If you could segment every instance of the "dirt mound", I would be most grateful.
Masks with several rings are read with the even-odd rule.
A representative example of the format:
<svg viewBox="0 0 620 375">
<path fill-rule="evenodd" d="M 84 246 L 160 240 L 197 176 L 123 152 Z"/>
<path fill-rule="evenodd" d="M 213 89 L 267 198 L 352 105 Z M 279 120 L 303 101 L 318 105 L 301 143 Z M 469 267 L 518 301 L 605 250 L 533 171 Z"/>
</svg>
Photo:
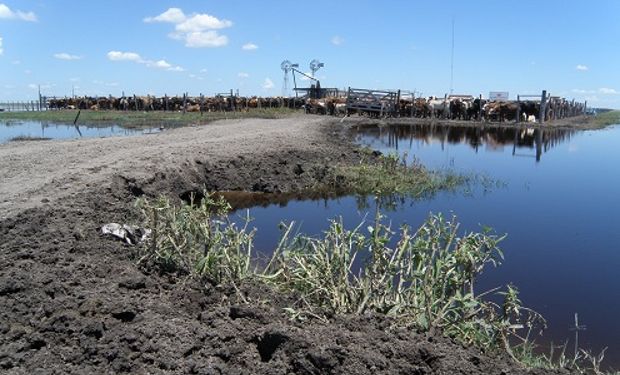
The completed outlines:
<svg viewBox="0 0 620 375">
<path fill-rule="evenodd" d="M 139 139 L 131 152 L 135 158 L 110 165 L 98 171 L 85 172 L 97 165 L 92 161 L 74 166 L 80 173 L 67 176 L 61 165 L 44 178 L 57 180 L 58 186 L 71 185 L 67 192 L 45 191 L 46 183 L 30 185 L 27 193 L 4 189 L 5 199 L 21 196 L 24 200 L 9 201 L 11 214 L 0 221 L 0 370 L 7 374 L 92 373 L 303 374 L 428 374 L 432 373 L 503 374 L 529 373 L 502 357 L 490 357 L 437 336 L 428 336 L 394 326 L 389 320 L 374 316 L 333 318 L 328 324 L 319 321 L 291 322 L 282 310 L 292 296 L 283 296 L 255 285 L 244 285 L 240 295 L 230 288 L 201 285 L 171 277 L 146 273 L 136 267 L 132 248 L 121 242 L 99 236 L 98 227 L 103 223 L 133 221 L 131 207 L 137 195 L 170 192 L 179 196 L 205 182 L 210 188 L 230 190 L 294 191 L 308 186 L 320 179 L 320 168 L 332 161 L 356 157 L 351 148 L 336 137 L 319 136 L 330 126 L 319 131 L 309 127 L 303 141 L 285 142 L 286 134 L 294 136 L 303 127 L 289 133 L 284 131 L 256 154 L 254 142 L 239 138 L 241 147 L 221 148 L 189 158 L 201 147 L 188 138 L 190 149 L 157 165 L 157 159 L 139 159 L 136 154 L 154 152 Z M 112 152 L 117 140 L 69 144 L 63 160 L 84 148 L 84 155 L 103 149 Z M 9 166 L 3 174 L 13 173 L 12 188 L 27 181 L 27 176 Z M 14 149 L 35 160 L 35 150 Z M 169 139 L 176 147 L 183 144 L 177 133 Z M 253 133 L 246 130 L 244 137 L 251 137 Z M 35 203 L 47 195 L 45 203 Z M 307 141 L 317 145 L 302 145 Z"/>
</svg>

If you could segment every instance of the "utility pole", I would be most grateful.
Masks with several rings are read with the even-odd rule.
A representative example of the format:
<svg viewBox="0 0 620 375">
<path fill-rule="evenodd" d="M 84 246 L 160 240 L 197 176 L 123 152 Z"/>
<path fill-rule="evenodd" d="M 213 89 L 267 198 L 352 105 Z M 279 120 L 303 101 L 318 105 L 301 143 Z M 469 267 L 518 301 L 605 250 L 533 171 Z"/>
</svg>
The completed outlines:
<svg viewBox="0 0 620 375">
<path fill-rule="evenodd" d="M 455 32 L 454 34 L 455 24 L 455 20 L 453 16 L 452 21 L 452 33 L 451 54 L 451 66 L 450 87 L 450 94 L 453 94 L 454 88 L 453 89 L 454 71 L 454 40 Z"/>
</svg>

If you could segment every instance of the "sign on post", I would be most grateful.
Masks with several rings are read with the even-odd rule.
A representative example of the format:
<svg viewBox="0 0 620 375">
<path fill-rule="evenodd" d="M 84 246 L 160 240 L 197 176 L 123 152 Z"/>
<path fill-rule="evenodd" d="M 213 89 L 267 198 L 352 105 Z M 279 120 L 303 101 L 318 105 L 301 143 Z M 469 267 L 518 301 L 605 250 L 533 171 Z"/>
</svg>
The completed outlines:
<svg viewBox="0 0 620 375">
<path fill-rule="evenodd" d="M 493 91 L 489 93 L 489 100 L 494 101 L 508 101 L 509 97 L 509 92 L 505 92 Z"/>
</svg>

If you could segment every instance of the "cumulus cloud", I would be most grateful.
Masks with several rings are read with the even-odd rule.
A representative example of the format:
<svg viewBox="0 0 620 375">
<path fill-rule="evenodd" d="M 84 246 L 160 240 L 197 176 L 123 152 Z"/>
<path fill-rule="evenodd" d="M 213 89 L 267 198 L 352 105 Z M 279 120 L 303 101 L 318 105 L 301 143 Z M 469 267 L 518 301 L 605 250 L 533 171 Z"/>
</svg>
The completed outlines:
<svg viewBox="0 0 620 375">
<path fill-rule="evenodd" d="M 175 30 L 181 32 L 197 32 L 207 30 L 213 30 L 227 28 L 232 26 L 232 22 L 228 20 L 221 20 L 215 17 L 208 14 L 194 14 L 192 17 L 188 18 L 184 21 L 176 25 Z"/>
<path fill-rule="evenodd" d="M 210 31 L 202 32 L 198 31 L 185 34 L 185 46 L 193 48 L 218 47 L 224 46 L 228 44 L 228 36 L 218 34 L 216 31 L 212 30 Z"/>
<path fill-rule="evenodd" d="M 3 3 L 0 3 L 0 19 L 13 19 L 31 22 L 37 22 L 37 15 L 33 12 L 24 12 L 19 10 L 15 11 L 11 10 L 8 6 Z"/>
<path fill-rule="evenodd" d="M 108 59 L 112 61 L 127 61 L 142 62 L 143 60 L 140 56 L 139 54 L 132 52 L 110 51 L 107 55 Z"/>
<path fill-rule="evenodd" d="M 581 71 L 587 71 L 589 70 L 588 66 L 580 64 L 576 66 L 576 70 Z"/>
<path fill-rule="evenodd" d="M 274 88 L 275 85 L 274 85 L 273 81 L 269 78 L 265 78 L 263 85 L 262 84 L 263 89 L 269 90 Z"/>
<path fill-rule="evenodd" d="M 173 65 L 165 60 L 151 60 L 142 58 L 138 53 L 132 52 L 111 51 L 107 53 L 108 59 L 112 61 L 129 61 L 145 65 L 148 67 L 172 71 L 181 72 L 185 70 L 182 67 Z"/>
<path fill-rule="evenodd" d="M 247 43 L 242 46 L 242 50 L 248 51 L 257 50 L 258 48 L 258 46 L 256 44 L 252 43 Z"/>
<path fill-rule="evenodd" d="M 186 17 L 182 10 L 178 8 L 169 8 L 168 10 L 157 16 L 153 17 L 148 17 L 144 18 L 144 22 L 151 23 L 156 22 L 177 23 L 181 23 L 185 21 Z"/>
<path fill-rule="evenodd" d="M 240 78 L 248 78 L 249 76 L 249 74 L 244 72 L 239 72 L 237 76 Z"/>
<path fill-rule="evenodd" d="M 57 53 L 53 55 L 56 59 L 65 60 L 78 60 L 82 59 L 82 56 L 67 54 L 69 53 Z"/>
<path fill-rule="evenodd" d="M 608 88 L 602 87 L 604 88 L 599 88 L 598 92 L 601 94 L 608 95 L 615 95 L 619 93 L 618 91 L 612 88 Z"/>
<path fill-rule="evenodd" d="M 334 45 L 338 46 L 343 44 L 344 43 L 344 39 L 342 37 L 338 36 L 333 36 L 331 39 L 331 43 Z"/>
<path fill-rule="evenodd" d="M 171 38 L 184 41 L 186 47 L 195 48 L 211 48 L 224 46 L 228 44 L 228 37 L 219 33 L 217 30 L 231 27 L 234 23 L 225 19 L 220 19 L 212 15 L 205 13 L 194 13 L 190 15 L 186 15 L 180 8 L 170 8 L 158 16 L 144 18 L 144 22 L 150 23 L 159 22 L 171 23 L 175 25 L 174 31 L 169 34 Z"/>
</svg>

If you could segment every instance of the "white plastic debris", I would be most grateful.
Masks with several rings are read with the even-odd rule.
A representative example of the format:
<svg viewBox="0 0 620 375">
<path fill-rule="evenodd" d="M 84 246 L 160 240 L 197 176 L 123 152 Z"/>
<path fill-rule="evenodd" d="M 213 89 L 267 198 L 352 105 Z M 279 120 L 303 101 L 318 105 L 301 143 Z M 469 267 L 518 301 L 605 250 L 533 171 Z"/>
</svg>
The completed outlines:
<svg viewBox="0 0 620 375">
<path fill-rule="evenodd" d="M 133 226 L 125 224 L 113 223 L 102 225 L 101 230 L 102 235 L 111 235 L 120 239 L 124 241 L 129 244 L 133 245 L 144 242 L 151 234 L 151 230 L 143 228 L 137 226 Z"/>
</svg>

